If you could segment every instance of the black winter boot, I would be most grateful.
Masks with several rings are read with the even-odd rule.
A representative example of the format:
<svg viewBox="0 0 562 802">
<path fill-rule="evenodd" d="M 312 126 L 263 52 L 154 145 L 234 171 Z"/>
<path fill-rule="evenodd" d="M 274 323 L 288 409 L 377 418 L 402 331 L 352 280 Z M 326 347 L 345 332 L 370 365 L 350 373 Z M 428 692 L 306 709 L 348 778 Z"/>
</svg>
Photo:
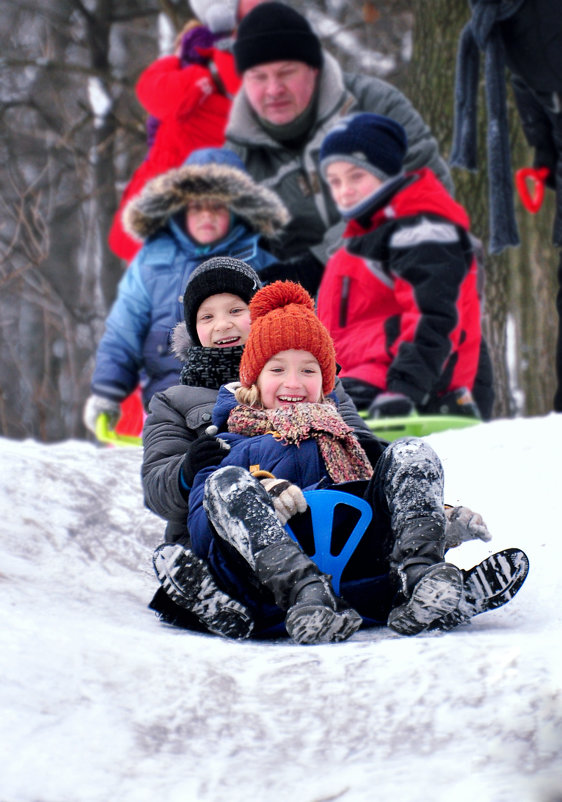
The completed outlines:
<svg viewBox="0 0 562 802">
<path fill-rule="evenodd" d="M 529 569 L 529 562 L 526 554 L 521 549 L 511 548 L 493 554 L 471 569 L 462 571 L 464 594 L 457 609 L 433 622 L 430 628 L 448 631 L 459 625 L 467 623 L 475 616 L 507 604 L 518 592 L 526 579 Z"/>
<path fill-rule="evenodd" d="M 313 562 L 288 535 L 284 534 L 283 539 L 259 552 L 256 556 L 256 575 L 261 583 L 273 593 L 277 605 L 287 612 L 285 624 L 288 633 L 295 642 L 305 644 L 342 641 L 347 639 L 361 626 L 362 620 L 360 615 L 335 595 L 329 581 L 330 577 L 322 574 Z"/>
<path fill-rule="evenodd" d="M 219 536 L 236 549 L 249 565 L 259 582 L 273 594 L 276 603 L 282 610 L 287 611 L 286 627 L 290 636 L 298 643 L 314 643 L 338 641 L 348 638 L 360 627 L 362 619 L 355 611 L 346 608 L 335 596 L 327 578 L 285 531 L 276 514 L 270 497 L 259 481 L 242 468 L 229 466 L 217 470 L 207 480 L 205 492 L 204 505 L 210 520 Z"/>
<path fill-rule="evenodd" d="M 154 551 L 153 563 L 156 574 L 165 592 L 177 604 L 192 613 L 211 633 L 234 639 L 243 639 L 248 638 L 254 627 L 251 614 L 245 606 L 231 597 L 218 587 L 207 564 L 190 550 L 179 544 L 163 544 Z"/>
<path fill-rule="evenodd" d="M 463 591 L 462 572 L 455 566 L 444 562 L 444 522 L 430 517 L 425 517 L 410 522 L 396 539 L 391 556 L 391 570 L 400 583 L 400 588 L 395 605 L 388 618 L 387 625 L 396 632 L 406 635 L 416 634 L 430 627 L 434 621 L 456 610 L 460 603 Z"/>
</svg>

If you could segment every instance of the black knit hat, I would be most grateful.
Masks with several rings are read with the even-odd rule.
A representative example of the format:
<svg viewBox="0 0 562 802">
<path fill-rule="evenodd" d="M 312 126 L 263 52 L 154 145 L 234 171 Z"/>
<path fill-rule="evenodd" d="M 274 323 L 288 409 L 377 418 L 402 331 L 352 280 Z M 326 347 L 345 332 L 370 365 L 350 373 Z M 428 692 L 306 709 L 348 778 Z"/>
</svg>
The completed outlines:
<svg viewBox="0 0 562 802">
<path fill-rule="evenodd" d="M 304 16 L 281 2 L 266 2 L 257 6 L 243 18 L 240 23 L 233 48 L 237 71 L 241 74 L 252 67 L 277 61 L 296 61 L 303 62 L 314 68 L 321 68 L 323 61 L 321 43 Z"/>
<path fill-rule="evenodd" d="M 210 296 L 223 293 L 230 293 L 239 297 L 248 304 L 261 285 L 258 275 L 251 266 L 241 260 L 228 257 L 214 257 L 204 262 L 195 269 L 188 279 L 183 298 L 184 308 L 184 317 L 187 330 L 194 344 L 201 345 L 196 328 L 196 320 L 199 307 Z"/>
<path fill-rule="evenodd" d="M 407 136 L 402 126 L 390 118 L 372 113 L 362 113 L 345 118 L 332 129 L 323 140 L 320 152 L 321 171 L 324 176 L 328 164 L 332 162 L 342 160 L 351 162 L 370 172 L 383 181 L 401 173 L 407 149 Z"/>
</svg>

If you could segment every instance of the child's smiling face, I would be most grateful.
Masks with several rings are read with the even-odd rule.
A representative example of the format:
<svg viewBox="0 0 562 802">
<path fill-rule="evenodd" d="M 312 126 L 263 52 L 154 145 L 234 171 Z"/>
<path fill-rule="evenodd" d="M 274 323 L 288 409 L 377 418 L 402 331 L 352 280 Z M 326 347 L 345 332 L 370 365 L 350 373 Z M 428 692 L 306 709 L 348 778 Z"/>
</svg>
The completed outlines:
<svg viewBox="0 0 562 802">
<path fill-rule="evenodd" d="M 257 384 L 263 405 L 267 409 L 274 409 L 298 403 L 318 403 L 322 398 L 322 389 L 323 379 L 319 363 L 311 353 L 306 351 L 292 349 L 277 353 L 266 362 L 257 380 Z"/>
<path fill-rule="evenodd" d="M 250 314 L 248 304 L 239 297 L 230 293 L 220 293 L 208 297 L 199 307 L 196 318 L 196 330 L 202 347 L 218 347 L 223 348 L 244 345 L 250 332 Z"/>
</svg>

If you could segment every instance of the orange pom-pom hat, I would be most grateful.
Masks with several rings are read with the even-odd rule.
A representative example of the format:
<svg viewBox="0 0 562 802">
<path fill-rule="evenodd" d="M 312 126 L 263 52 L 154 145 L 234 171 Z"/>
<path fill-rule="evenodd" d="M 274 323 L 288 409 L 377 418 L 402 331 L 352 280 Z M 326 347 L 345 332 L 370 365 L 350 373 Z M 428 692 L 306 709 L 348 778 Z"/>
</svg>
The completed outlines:
<svg viewBox="0 0 562 802">
<path fill-rule="evenodd" d="M 325 394 L 332 391 L 335 383 L 336 363 L 334 344 L 328 331 L 314 313 L 314 300 L 301 285 L 290 281 L 277 281 L 258 290 L 250 302 L 251 327 L 249 336 L 245 345 L 240 365 L 240 380 L 243 386 L 249 387 L 255 384 L 266 362 L 279 352 L 292 349 L 310 352 L 317 360 L 320 366 L 323 380 L 322 388 Z"/>
</svg>

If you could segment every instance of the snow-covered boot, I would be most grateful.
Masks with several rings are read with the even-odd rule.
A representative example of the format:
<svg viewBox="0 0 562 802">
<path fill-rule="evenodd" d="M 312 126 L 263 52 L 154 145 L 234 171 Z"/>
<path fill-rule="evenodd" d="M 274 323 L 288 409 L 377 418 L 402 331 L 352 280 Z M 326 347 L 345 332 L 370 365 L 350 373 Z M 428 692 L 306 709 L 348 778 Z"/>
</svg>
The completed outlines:
<svg viewBox="0 0 562 802">
<path fill-rule="evenodd" d="M 242 468 L 229 466 L 216 470 L 206 482 L 204 506 L 217 534 L 238 551 L 260 583 L 272 593 L 276 603 L 283 611 L 287 611 L 286 627 L 289 634 L 297 643 L 313 643 L 339 641 L 350 637 L 361 625 L 362 618 L 336 597 L 329 583 L 329 578 L 321 573 L 317 566 L 288 535 L 277 517 L 270 496 L 259 481 Z"/>
<path fill-rule="evenodd" d="M 522 586 L 528 574 L 529 562 L 526 554 L 521 549 L 511 548 L 493 554 L 469 570 L 462 570 L 464 593 L 457 609 L 432 624 L 431 628 L 449 630 L 461 624 L 467 623 L 474 616 L 504 605 L 513 599 Z"/>
<path fill-rule="evenodd" d="M 251 614 L 246 607 L 219 588 L 207 564 L 190 550 L 179 544 L 170 544 L 164 543 L 156 549 L 153 556 L 153 565 L 157 576 L 167 594 L 175 603 L 194 614 L 197 618 L 210 632 L 227 638 L 240 639 L 248 638 L 254 626 Z"/>
<path fill-rule="evenodd" d="M 277 605 L 288 612 L 284 623 L 288 633 L 295 642 L 305 644 L 344 641 L 358 630 L 362 622 L 361 616 L 335 595 L 330 583 L 330 577 L 321 573 L 313 562 L 289 536 L 284 533 L 278 542 L 260 551 L 256 556 L 256 575 L 261 583 L 272 592 Z"/>
<path fill-rule="evenodd" d="M 463 581 L 460 569 L 443 561 L 445 548 L 444 521 L 429 516 L 408 522 L 396 539 L 390 560 L 392 573 L 399 583 L 400 588 L 395 604 L 388 617 L 387 625 L 396 632 L 406 635 L 416 634 L 430 627 L 432 623 L 457 609 L 463 593 Z"/>
</svg>

